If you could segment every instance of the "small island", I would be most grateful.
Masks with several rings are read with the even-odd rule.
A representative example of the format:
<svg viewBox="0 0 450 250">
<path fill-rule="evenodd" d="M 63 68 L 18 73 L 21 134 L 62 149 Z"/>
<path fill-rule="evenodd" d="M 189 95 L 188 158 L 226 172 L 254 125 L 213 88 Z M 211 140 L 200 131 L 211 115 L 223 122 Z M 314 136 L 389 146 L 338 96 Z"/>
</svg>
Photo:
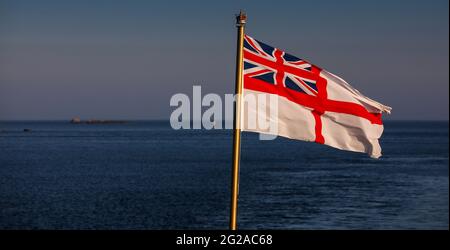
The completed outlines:
<svg viewBox="0 0 450 250">
<path fill-rule="evenodd" d="M 81 120 L 81 119 L 77 117 L 70 119 L 70 123 L 75 124 L 122 124 L 127 123 L 127 121 L 121 120 L 101 120 L 97 119 Z"/>
</svg>

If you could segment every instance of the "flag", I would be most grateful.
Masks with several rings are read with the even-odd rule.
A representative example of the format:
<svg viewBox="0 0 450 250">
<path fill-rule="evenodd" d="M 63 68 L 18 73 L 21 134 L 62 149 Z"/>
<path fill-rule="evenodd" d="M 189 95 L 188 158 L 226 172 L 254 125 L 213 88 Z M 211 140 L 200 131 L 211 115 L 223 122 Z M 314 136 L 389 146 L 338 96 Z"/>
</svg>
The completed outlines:
<svg viewBox="0 0 450 250">
<path fill-rule="evenodd" d="M 298 140 L 311 141 L 344 150 L 364 152 L 375 158 L 381 157 L 381 148 L 378 141 L 383 131 L 382 112 L 390 113 L 391 108 L 366 97 L 341 78 L 306 61 L 283 51 L 256 40 L 245 34 L 243 54 L 244 61 L 243 82 L 243 95 L 242 130 L 276 135 Z M 261 104 L 261 99 L 256 98 L 262 94 L 277 101 L 277 112 L 271 112 L 269 107 Z M 259 126 L 249 125 L 255 116 L 259 119 L 276 125 L 276 129 Z M 253 96 L 254 102 L 249 102 L 247 98 Z"/>
</svg>

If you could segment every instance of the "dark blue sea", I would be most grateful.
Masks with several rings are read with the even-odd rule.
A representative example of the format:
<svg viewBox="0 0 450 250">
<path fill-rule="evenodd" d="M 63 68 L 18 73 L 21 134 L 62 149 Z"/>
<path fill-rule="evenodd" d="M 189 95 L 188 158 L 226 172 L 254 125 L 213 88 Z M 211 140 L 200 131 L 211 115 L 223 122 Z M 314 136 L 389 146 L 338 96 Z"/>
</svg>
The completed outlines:
<svg viewBox="0 0 450 250">
<path fill-rule="evenodd" d="M 172 130 L 168 121 L 150 122 L 137 121 L 124 124 L 74 124 L 60 122 L 0 122 L 0 229 L 228 229 L 232 135 L 230 130 Z M 257 134 L 243 133 L 238 224 L 240 229 L 449 229 L 449 122 L 389 122 L 385 122 L 385 132 L 381 140 L 383 157 L 375 161 L 364 154 L 341 151 L 318 144 L 279 138 L 273 141 L 259 141 Z"/>
</svg>

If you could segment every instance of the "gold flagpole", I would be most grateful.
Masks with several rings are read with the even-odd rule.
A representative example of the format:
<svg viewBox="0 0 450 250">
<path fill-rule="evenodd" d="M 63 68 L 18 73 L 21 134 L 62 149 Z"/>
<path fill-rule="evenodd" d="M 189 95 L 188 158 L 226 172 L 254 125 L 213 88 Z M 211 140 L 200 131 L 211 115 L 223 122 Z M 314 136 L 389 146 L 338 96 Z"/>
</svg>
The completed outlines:
<svg viewBox="0 0 450 250">
<path fill-rule="evenodd" d="M 236 17 L 236 25 L 238 29 L 237 49 L 236 64 L 236 84 L 235 88 L 236 100 L 234 110 L 234 124 L 233 147 L 233 159 L 232 174 L 231 197 L 230 225 L 230 230 L 237 230 L 237 211 L 238 203 L 239 181 L 239 169 L 240 157 L 241 135 L 241 102 L 243 79 L 243 50 L 244 32 L 244 28 L 246 21 L 246 15 L 241 11 Z"/>
</svg>

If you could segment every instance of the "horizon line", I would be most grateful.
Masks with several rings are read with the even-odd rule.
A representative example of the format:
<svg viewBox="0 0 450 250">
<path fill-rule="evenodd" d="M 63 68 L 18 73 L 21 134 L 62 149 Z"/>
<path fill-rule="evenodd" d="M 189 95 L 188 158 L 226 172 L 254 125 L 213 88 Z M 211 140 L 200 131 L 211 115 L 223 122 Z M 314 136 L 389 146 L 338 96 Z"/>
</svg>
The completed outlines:
<svg viewBox="0 0 450 250">
<path fill-rule="evenodd" d="M 40 121 L 44 122 L 48 122 L 52 121 L 57 122 L 69 122 L 72 120 L 70 119 L 0 119 L 0 122 L 40 122 Z M 136 121 L 134 122 L 145 121 L 159 121 L 170 122 L 170 119 L 82 119 L 81 121 L 97 120 L 102 121 L 120 121 L 131 122 Z M 433 122 L 431 121 L 437 122 L 435 121 L 444 122 L 449 122 L 449 119 L 385 119 L 387 120 L 383 120 L 383 122 L 396 121 L 400 121 L 421 122 Z M 230 122 L 234 120 L 232 120 L 221 120 L 221 122 Z M 190 120 L 190 122 L 196 121 L 198 120 Z"/>
</svg>

